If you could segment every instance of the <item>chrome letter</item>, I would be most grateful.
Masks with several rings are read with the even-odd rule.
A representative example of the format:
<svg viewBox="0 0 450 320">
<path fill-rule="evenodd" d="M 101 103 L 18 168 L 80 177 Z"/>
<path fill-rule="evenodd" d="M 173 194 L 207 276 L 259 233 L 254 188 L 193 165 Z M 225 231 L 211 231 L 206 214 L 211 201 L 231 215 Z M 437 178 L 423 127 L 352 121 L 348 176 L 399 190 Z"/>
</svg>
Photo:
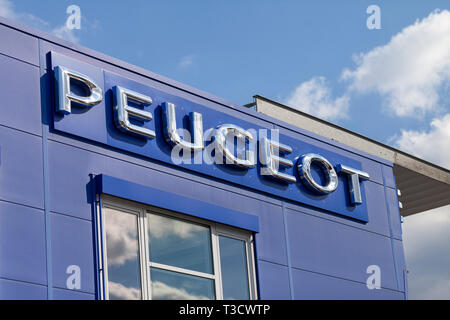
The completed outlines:
<svg viewBox="0 0 450 320">
<path fill-rule="evenodd" d="M 246 140 L 253 141 L 253 137 L 251 133 L 239 127 L 232 124 L 224 124 L 217 127 L 215 131 L 215 145 L 218 151 L 229 161 L 233 164 L 242 167 L 249 168 L 253 168 L 255 165 L 255 160 L 254 158 L 255 154 L 253 150 L 248 150 L 244 152 L 237 157 L 234 156 L 234 152 L 230 151 L 227 145 L 227 138 L 230 134 L 238 139 L 242 143 L 245 145 Z"/>
<path fill-rule="evenodd" d="M 102 89 L 95 84 L 90 78 L 80 73 L 73 71 L 61 66 L 56 66 L 54 69 L 56 84 L 57 97 L 56 106 L 56 111 L 65 114 L 71 114 L 71 102 L 75 102 L 82 105 L 89 107 L 96 105 L 102 101 L 103 97 Z M 89 90 L 89 95 L 85 96 L 81 96 L 72 92 L 70 88 L 70 82 L 71 78 L 77 80 L 86 86 Z"/>
<path fill-rule="evenodd" d="M 302 156 L 301 160 L 301 164 L 298 165 L 298 170 L 303 182 L 309 187 L 313 190 L 321 194 L 328 194 L 336 190 L 338 185 L 338 178 L 336 172 L 333 167 L 328 160 L 321 156 L 313 153 L 309 153 Z M 315 181 L 311 173 L 311 165 L 314 161 L 318 162 L 326 176 L 327 180 L 327 185 L 323 186 Z"/>
<path fill-rule="evenodd" d="M 181 138 L 177 131 L 176 120 L 175 105 L 165 101 L 162 105 L 162 109 L 164 132 L 166 141 L 172 144 L 177 145 L 184 149 L 198 150 L 202 150 L 204 148 L 203 135 L 203 128 L 202 115 L 196 112 L 192 112 L 189 114 L 190 120 L 190 125 L 192 140 L 194 142 L 189 142 Z"/>
<path fill-rule="evenodd" d="M 292 149 L 291 147 L 263 137 L 260 142 L 260 151 L 262 167 L 261 168 L 261 175 L 269 175 L 276 178 L 284 181 L 296 183 L 296 179 L 294 176 L 284 173 L 278 171 L 279 165 L 283 165 L 289 167 L 293 167 L 293 164 L 291 160 L 286 159 L 274 154 L 275 149 L 279 155 L 281 151 L 282 152 L 287 153 L 292 153 Z"/>
<path fill-rule="evenodd" d="M 360 187 L 360 179 L 368 180 L 370 178 L 368 173 L 358 170 L 349 167 L 344 165 L 338 164 L 336 168 L 338 172 L 342 172 L 348 174 L 348 179 L 350 195 L 350 199 L 352 204 L 362 204 L 362 197 Z"/>
<path fill-rule="evenodd" d="M 149 129 L 131 123 L 129 119 L 130 116 L 142 121 L 148 121 L 152 120 L 152 115 L 151 113 L 138 108 L 132 107 L 128 105 L 128 99 L 129 99 L 142 105 L 151 105 L 153 100 L 149 97 L 144 95 L 118 86 L 113 86 L 114 102 L 114 117 L 116 126 L 122 131 L 129 132 L 149 138 L 155 138 L 155 132 Z"/>
</svg>

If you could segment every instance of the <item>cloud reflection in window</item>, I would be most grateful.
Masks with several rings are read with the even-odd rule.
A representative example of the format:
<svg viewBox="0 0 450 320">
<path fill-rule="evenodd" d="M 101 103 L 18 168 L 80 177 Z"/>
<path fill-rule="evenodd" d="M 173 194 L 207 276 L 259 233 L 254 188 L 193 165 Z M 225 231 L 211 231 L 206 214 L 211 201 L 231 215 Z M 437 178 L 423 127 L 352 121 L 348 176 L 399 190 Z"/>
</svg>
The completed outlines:
<svg viewBox="0 0 450 320">
<path fill-rule="evenodd" d="M 191 238 L 196 236 L 196 233 L 205 231 L 205 227 L 198 225 L 184 222 L 180 220 L 168 218 L 159 215 L 153 214 L 149 214 L 149 221 L 151 233 L 151 236 L 157 238 L 162 238 L 168 235 L 175 235 L 183 239 Z"/>
<path fill-rule="evenodd" d="M 109 209 L 106 211 L 106 232 L 108 256 L 108 264 L 120 266 L 124 264 L 128 260 L 133 260 L 137 258 L 138 252 L 138 245 L 137 224 L 136 215 L 128 214 Z"/>
<path fill-rule="evenodd" d="M 104 212 L 106 233 L 106 250 L 107 266 L 109 290 L 109 299 L 141 299 L 140 258 L 139 251 L 137 215 L 108 208 L 105 208 Z"/>
</svg>

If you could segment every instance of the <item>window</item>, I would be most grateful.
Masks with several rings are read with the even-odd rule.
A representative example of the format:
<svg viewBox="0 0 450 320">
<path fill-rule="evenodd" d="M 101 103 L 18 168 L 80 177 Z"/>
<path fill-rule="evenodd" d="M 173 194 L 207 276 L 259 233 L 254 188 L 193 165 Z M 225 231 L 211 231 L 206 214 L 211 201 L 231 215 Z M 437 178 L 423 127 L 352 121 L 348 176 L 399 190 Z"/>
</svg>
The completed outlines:
<svg viewBox="0 0 450 320">
<path fill-rule="evenodd" d="M 103 195 L 102 217 L 103 235 L 103 268 L 104 298 L 111 299 L 256 299 L 252 238 L 251 232 L 180 214 Z"/>
</svg>

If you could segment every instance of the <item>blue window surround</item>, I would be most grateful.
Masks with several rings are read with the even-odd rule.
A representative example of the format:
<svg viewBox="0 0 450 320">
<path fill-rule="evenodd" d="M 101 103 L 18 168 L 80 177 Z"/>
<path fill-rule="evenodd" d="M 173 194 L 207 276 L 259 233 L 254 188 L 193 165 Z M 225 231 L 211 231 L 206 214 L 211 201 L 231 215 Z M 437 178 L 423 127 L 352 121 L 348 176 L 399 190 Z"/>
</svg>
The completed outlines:
<svg viewBox="0 0 450 320">
<path fill-rule="evenodd" d="M 134 201 L 169 210 L 220 223 L 255 232 L 259 232 L 259 225 L 258 216 L 222 207 L 176 194 L 112 177 L 104 174 L 100 174 L 95 177 L 96 194 L 106 194 Z"/>
</svg>

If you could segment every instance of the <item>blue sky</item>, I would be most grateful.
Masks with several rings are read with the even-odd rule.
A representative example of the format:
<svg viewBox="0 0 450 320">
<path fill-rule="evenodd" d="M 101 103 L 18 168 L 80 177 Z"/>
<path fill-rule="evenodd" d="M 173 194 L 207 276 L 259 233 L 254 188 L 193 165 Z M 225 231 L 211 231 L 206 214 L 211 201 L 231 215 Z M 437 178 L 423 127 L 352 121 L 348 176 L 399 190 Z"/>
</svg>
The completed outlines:
<svg viewBox="0 0 450 320">
<path fill-rule="evenodd" d="M 65 23 L 67 5 L 76 4 L 81 8 L 82 20 L 81 30 L 71 31 L 80 44 L 177 80 L 237 103 L 244 104 L 251 102 L 253 94 L 259 94 L 281 102 L 286 102 L 297 87 L 313 78 L 322 77 L 321 84 L 328 87 L 331 101 L 347 93 L 349 82 L 341 80 L 343 69 L 355 69 L 354 55 L 368 52 L 379 46 L 387 45 L 392 37 L 417 20 L 427 17 L 433 10 L 450 8 L 448 1 L 285 1 L 169 1 L 55 1 L 49 6 L 36 1 L 14 0 L 13 11 L 20 13 L 27 13 L 43 20 L 46 24 L 24 17 L 18 20 L 48 31 Z M 434 114 L 428 113 L 420 117 L 414 116 L 397 117 L 383 107 L 384 97 L 376 92 L 363 93 L 350 92 L 346 118 L 328 118 L 328 120 L 375 139 L 398 147 L 392 138 L 401 134 L 401 130 L 428 130 Z M 381 9 L 381 30 L 370 30 L 365 26 L 368 15 L 365 8 L 376 3 Z"/>
<path fill-rule="evenodd" d="M 253 94 L 259 94 L 321 117 L 337 124 L 450 169 L 450 98 L 450 4 L 449 0 L 409 1 L 348 0 L 336 1 L 274 1 L 258 0 L 236 1 L 97 1 L 76 0 L 66 1 L 0 0 L 0 14 L 7 17 L 76 42 L 88 47 L 240 104 L 251 103 Z M 430 214 L 407 218 L 404 227 L 407 237 L 417 239 L 426 250 L 446 241 L 447 256 L 450 243 L 447 231 L 442 231 L 436 243 L 426 242 L 427 232 L 445 224 L 450 231 L 450 207 L 444 207 Z M 436 271 L 440 287 L 426 296 L 450 297 L 450 261 L 445 270 Z M 81 30 L 67 30 L 64 26 L 67 18 L 66 9 L 71 3 L 81 7 Z M 381 12 L 381 30 L 369 30 L 366 25 L 368 5 L 379 5 Z M 420 265 L 417 270 L 430 270 L 413 248 L 405 246 L 410 266 Z M 426 219 L 429 230 L 425 230 L 420 219 Z M 423 291 L 418 283 L 416 291 Z"/>
</svg>

